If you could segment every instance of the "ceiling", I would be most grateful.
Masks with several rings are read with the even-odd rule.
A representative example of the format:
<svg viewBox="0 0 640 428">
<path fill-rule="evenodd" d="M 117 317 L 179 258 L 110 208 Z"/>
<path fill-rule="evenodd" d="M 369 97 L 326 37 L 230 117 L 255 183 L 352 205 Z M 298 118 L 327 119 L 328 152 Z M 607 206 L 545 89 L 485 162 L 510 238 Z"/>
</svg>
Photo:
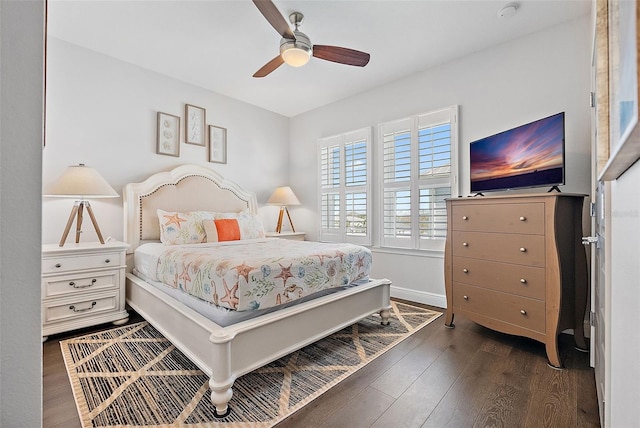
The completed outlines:
<svg viewBox="0 0 640 428">
<path fill-rule="evenodd" d="M 516 15 L 499 19 L 497 12 L 509 2 L 492 0 L 379 0 L 373 1 L 319 0 L 273 1 L 288 22 L 288 14 L 297 10 L 306 16 L 301 29 L 313 43 L 346 47 L 371 53 L 371 60 L 365 68 L 348 66 L 312 58 L 308 64 L 298 69 L 285 64 L 264 78 L 252 78 L 253 73 L 278 54 L 280 36 L 260 13 L 251 0 L 156 1 L 152 0 L 48 0 L 48 35 L 66 41 L 289 117 L 305 112 L 469 54 L 589 13 L 592 0 L 519 0 Z"/>
</svg>

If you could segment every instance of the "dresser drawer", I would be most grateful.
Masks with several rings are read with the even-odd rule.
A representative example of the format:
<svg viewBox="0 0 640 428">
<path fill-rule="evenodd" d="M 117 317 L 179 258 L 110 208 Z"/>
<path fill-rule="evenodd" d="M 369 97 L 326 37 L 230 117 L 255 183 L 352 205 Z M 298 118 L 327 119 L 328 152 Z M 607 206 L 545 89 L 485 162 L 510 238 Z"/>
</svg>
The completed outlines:
<svg viewBox="0 0 640 428">
<path fill-rule="evenodd" d="M 88 317 L 104 312 L 115 311 L 118 309 L 119 301 L 119 294 L 117 290 L 112 293 L 101 293 L 97 296 L 84 296 L 79 299 L 69 299 L 49 301 L 43 302 L 43 322 L 47 323 L 67 320 L 75 318 Z"/>
<path fill-rule="evenodd" d="M 116 266 L 117 267 L 124 264 L 124 260 L 121 259 L 122 252 L 104 252 L 106 253 L 68 256 L 63 256 L 47 258 L 43 258 L 42 263 L 42 273 L 46 274 L 89 269 L 103 268 Z"/>
<path fill-rule="evenodd" d="M 544 203 L 478 204 L 469 204 L 457 205 L 453 203 L 451 217 L 453 230 L 476 231 L 529 234 L 544 235 Z"/>
<path fill-rule="evenodd" d="M 453 281 L 478 286 L 485 288 L 511 293 L 521 296 L 545 300 L 545 272 L 544 268 L 488 261 L 469 258 L 453 257 Z"/>
<path fill-rule="evenodd" d="M 452 248 L 453 256 L 473 258 L 532 266 L 545 267 L 545 238 L 541 235 L 531 235 L 471 232 L 453 231 L 452 241 Z"/>
<path fill-rule="evenodd" d="M 480 315 L 544 334 L 546 329 L 545 318 L 545 302 L 529 298 L 459 283 L 454 283 L 453 292 L 453 306 L 467 312 Z"/>
<path fill-rule="evenodd" d="M 100 271 L 92 274 L 88 273 L 84 275 L 64 275 L 45 277 L 43 279 L 43 298 L 55 297 L 87 291 L 94 291 L 98 290 L 118 288 L 120 281 L 120 271 L 116 270 L 110 271 Z"/>
</svg>

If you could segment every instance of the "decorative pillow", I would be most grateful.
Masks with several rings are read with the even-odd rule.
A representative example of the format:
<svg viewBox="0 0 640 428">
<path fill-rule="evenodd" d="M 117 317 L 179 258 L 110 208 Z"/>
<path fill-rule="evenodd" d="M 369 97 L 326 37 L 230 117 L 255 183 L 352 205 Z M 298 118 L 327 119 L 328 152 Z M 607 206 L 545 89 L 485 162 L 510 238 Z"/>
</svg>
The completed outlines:
<svg viewBox="0 0 640 428">
<path fill-rule="evenodd" d="M 204 229 L 203 221 L 207 219 L 214 219 L 214 212 L 198 211 L 184 213 L 176 212 L 168 212 L 158 209 L 157 213 L 160 225 L 160 239 L 163 244 L 168 245 L 175 245 L 201 243 L 206 241 L 206 233 Z"/>
<path fill-rule="evenodd" d="M 241 239 L 241 235 L 240 230 L 239 223 L 237 219 L 215 219 L 214 222 L 216 227 L 218 240 L 219 242 L 239 240 Z"/>
<path fill-rule="evenodd" d="M 203 223 L 204 228 L 206 236 L 206 242 L 209 243 L 215 242 L 219 242 L 217 229 L 214 220 L 204 220 Z"/>
<path fill-rule="evenodd" d="M 237 219 L 239 226 L 241 239 L 248 239 L 265 238 L 265 233 L 263 223 L 258 215 L 251 213 L 247 210 L 236 213 L 215 213 L 215 219 Z"/>
</svg>

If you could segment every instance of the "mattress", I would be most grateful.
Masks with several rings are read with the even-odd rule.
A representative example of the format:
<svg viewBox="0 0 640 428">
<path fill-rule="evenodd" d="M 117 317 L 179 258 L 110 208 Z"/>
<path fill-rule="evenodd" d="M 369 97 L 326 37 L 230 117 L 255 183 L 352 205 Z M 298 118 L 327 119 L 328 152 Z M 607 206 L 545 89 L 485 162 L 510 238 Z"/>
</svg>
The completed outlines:
<svg viewBox="0 0 640 428">
<path fill-rule="evenodd" d="M 219 326 L 224 327 L 261 316 L 272 312 L 302 303 L 306 301 L 337 292 L 368 282 L 369 281 L 361 281 L 342 287 L 337 287 L 324 290 L 307 297 L 280 305 L 268 308 L 249 311 L 238 311 L 222 308 L 178 290 L 167 286 L 157 281 L 152 280 L 134 268 L 132 273 L 147 283 L 202 315 L 214 322 Z M 134 283 L 129 286 L 135 286 Z"/>
<path fill-rule="evenodd" d="M 367 282 L 371 266 L 371 252 L 365 247 L 349 244 L 335 244 L 267 238 L 216 243 L 165 246 L 159 243 L 146 243 L 136 249 L 134 259 L 136 273 L 148 282 L 163 284 L 163 288 L 193 297 L 219 308 L 239 312 L 250 312 L 267 309 L 314 296 L 318 293 L 359 283 Z"/>
</svg>

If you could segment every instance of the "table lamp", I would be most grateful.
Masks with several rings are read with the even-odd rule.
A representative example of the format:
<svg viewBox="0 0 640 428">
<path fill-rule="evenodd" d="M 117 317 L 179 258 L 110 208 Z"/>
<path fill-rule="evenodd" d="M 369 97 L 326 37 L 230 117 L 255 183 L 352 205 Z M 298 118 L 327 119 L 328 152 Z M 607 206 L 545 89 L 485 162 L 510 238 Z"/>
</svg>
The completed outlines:
<svg viewBox="0 0 640 428">
<path fill-rule="evenodd" d="M 289 186 L 283 186 L 276 189 L 270 197 L 266 204 L 273 205 L 280 205 L 280 211 L 276 231 L 277 233 L 281 233 L 282 227 L 283 215 L 285 210 L 291 226 L 292 232 L 296 232 L 295 231 L 287 206 L 292 205 L 300 205 L 300 202 Z"/>
<path fill-rule="evenodd" d="M 98 237 L 101 243 L 104 244 L 104 240 L 89 202 L 87 199 L 100 198 L 118 198 L 118 194 L 94 168 L 88 167 L 82 163 L 76 166 L 69 166 L 59 178 L 47 188 L 44 196 L 49 197 L 72 198 L 76 199 L 61 239 L 59 244 L 60 248 L 64 245 L 70 230 L 73 221 L 77 218 L 75 243 L 79 243 L 80 236 L 83 217 L 83 209 L 86 208 Z"/>
</svg>

